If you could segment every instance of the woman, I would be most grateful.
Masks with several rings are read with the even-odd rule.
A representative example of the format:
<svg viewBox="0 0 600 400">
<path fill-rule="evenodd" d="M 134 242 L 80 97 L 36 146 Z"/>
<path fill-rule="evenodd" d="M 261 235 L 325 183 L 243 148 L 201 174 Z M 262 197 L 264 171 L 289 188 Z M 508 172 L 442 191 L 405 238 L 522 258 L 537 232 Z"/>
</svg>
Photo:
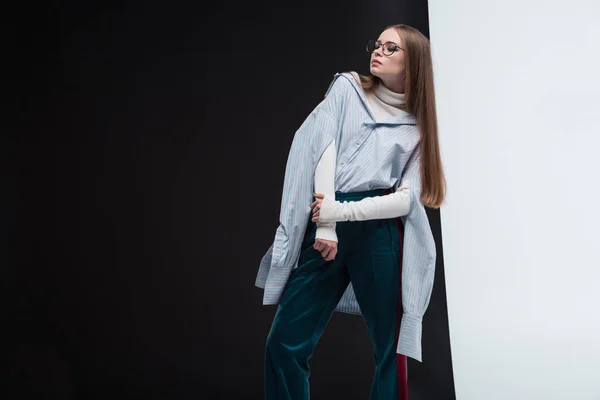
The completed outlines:
<svg viewBox="0 0 600 400">
<path fill-rule="evenodd" d="M 406 356 L 421 361 L 421 323 L 431 295 L 436 255 L 435 246 L 424 207 L 439 207 L 444 200 L 445 186 L 438 141 L 431 54 L 428 40 L 419 31 L 404 25 L 394 25 L 385 29 L 376 42 L 370 41 L 367 49 L 371 54 L 370 77 L 350 73 L 336 74 L 323 100 L 305 120 L 294 136 L 286 167 L 279 226 L 273 244 L 262 260 L 256 281 L 257 286 L 265 289 L 263 304 L 279 304 L 266 343 L 265 378 L 266 399 L 308 399 L 310 395 L 308 359 L 334 311 L 362 314 L 373 342 L 376 367 L 370 399 L 405 398 L 407 394 L 406 377 Z"/>
</svg>

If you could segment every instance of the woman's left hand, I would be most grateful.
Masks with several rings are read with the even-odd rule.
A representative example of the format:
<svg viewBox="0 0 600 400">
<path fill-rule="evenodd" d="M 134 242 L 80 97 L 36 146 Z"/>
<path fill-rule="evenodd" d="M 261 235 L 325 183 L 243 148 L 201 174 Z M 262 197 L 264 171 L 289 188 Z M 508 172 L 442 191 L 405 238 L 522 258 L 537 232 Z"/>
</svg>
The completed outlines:
<svg viewBox="0 0 600 400">
<path fill-rule="evenodd" d="M 311 207 L 313 215 L 312 222 L 318 222 L 319 218 L 319 215 L 323 199 L 324 199 L 324 194 L 318 193 L 314 193 L 313 195 L 316 199 L 311 205 Z"/>
</svg>

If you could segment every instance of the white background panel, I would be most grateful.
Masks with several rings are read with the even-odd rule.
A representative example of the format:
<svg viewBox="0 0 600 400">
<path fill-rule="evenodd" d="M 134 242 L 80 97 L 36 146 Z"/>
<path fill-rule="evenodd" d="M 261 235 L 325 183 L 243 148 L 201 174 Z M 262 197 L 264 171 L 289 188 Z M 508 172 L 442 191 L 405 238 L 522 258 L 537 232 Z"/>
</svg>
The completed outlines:
<svg viewBox="0 0 600 400">
<path fill-rule="evenodd" d="M 600 181 L 600 1 L 531 1 L 429 0 L 430 26 L 443 161 L 448 181 L 448 199 L 441 212 L 451 343 L 457 400 L 529 399 L 600 399 Z"/>
</svg>

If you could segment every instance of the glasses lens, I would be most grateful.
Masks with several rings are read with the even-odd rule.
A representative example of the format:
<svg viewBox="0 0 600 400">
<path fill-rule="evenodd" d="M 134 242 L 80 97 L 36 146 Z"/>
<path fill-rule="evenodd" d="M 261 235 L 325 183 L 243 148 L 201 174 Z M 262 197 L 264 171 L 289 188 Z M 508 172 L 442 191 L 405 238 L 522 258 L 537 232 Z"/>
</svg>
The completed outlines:
<svg viewBox="0 0 600 400">
<path fill-rule="evenodd" d="M 377 48 L 375 40 L 369 40 L 366 47 L 367 51 L 367 52 L 371 53 Z"/>
<path fill-rule="evenodd" d="M 396 46 L 394 44 L 390 43 L 386 43 L 383 47 L 383 53 L 388 56 L 392 55 L 396 50 Z"/>
</svg>

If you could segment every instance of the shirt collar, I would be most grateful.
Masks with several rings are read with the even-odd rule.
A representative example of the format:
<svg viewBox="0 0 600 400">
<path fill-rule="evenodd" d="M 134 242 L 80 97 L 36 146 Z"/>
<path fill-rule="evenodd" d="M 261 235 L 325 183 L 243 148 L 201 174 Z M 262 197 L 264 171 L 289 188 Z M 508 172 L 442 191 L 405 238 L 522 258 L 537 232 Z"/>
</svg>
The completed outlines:
<svg viewBox="0 0 600 400">
<path fill-rule="evenodd" d="M 396 116 L 392 116 L 379 121 L 375 121 L 375 117 L 369 108 L 364 91 L 360 85 L 348 71 L 343 73 L 336 73 L 334 78 L 340 75 L 348 79 L 358 94 L 362 101 L 364 106 L 371 118 L 370 124 L 376 125 L 380 124 L 391 125 L 417 125 L 416 117 L 408 113 L 404 113 L 400 115 Z"/>
</svg>

